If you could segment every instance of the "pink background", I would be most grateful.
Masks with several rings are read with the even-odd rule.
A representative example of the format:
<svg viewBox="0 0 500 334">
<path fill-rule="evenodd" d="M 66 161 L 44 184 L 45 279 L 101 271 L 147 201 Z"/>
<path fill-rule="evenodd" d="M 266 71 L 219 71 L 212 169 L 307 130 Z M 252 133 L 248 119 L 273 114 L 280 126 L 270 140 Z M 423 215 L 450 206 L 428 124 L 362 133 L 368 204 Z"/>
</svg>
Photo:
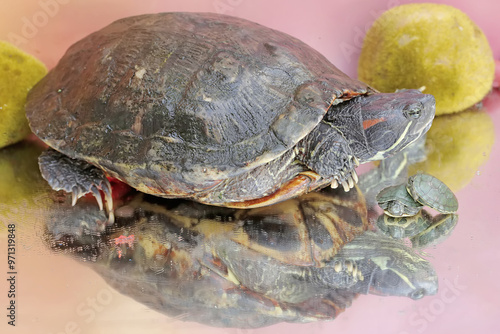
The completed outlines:
<svg viewBox="0 0 500 334">
<path fill-rule="evenodd" d="M 416 301 L 403 298 L 386 298 L 374 296 L 360 296 L 347 311 L 334 321 L 303 325 L 281 324 L 254 331 L 260 333 L 288 332 L 293 333 L 378 333 L 401 334 L 426 333 L 500 333 L 500 324 L 496 319 L 500 314 L 500 210 L 500 179 L 499 175 L 500 147 L 497 142 L 493 148 L 490 161 L 481 167 L 472 183 L 457 194 L 460 202 L 460 221 L 453 235 L 440 246 L 426 251 L 440 278 L 440 292 L 435 296 Z M 224 0 L 190 1 L 140 0 L 1 0 L 0 5 L 0 39 L 9 40 L 14 36 L 21 36 L 20 47 L 40 58 L 49 68 L 55 65 L 69 45 L 88 34 L 119 18 L 137 14 L 164 11 L 217 11 L 251 20 L 296 36 L 321 52 L 342 70 L 352 76 L 356 76 L 357 59 L 365 30 L 381 12 L 395 5 L 419 1 L 375 0 L 276 1 L 272 0 Z M 134 333 L 138 332 L 159 333 L 245 333 L 253 330 L 215 329 L 193 323 L 185 323 L 166 317 L 139 304 L 107 287 L 103 280 L 91 270 L 66 257 L 49 255 L 41 250 L 40 242 L 33 238 L 35 244 L 22 248 L 20 264 L 19 309 L 17 333 L 71 333 L 72 322 L 81 328 L 81 333 Z M 496 59 L 500 58 L 499 0 L 457 1 L 434 1 L 452 5 L 468 14 L 485 33 L 490 42 Z M 88 298 L 110 297 L 106 304 L 101 306 L 92 318 L 82 317 L 76 312 Z M 498 90 L 487 105 L 497 129 L 500 125 L 500 100 Z M 36 31 L 23 29 L 26 20 L 39 23 Z M 0 331 L 10 330 L 2 311 Z M 1 310 L 6 304 L 2 278 Z M 343 53 L 341 46 L 354 50 L 352 54 Z M 40 14 L 45 9 L 50 15 Z"/>
</svg>

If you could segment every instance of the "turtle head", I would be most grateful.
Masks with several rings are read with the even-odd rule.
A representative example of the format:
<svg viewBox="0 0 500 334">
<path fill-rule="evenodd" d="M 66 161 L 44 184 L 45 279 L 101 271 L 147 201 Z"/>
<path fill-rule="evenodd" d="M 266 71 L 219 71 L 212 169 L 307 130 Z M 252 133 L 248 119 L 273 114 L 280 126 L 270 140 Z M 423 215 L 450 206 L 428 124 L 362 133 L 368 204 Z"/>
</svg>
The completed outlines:
<svg viewBox="0 0 500 334">
<path fill-rule="evenodd" d="M 366 284 L 367 292 L 371 294 L 386 296 L 405 296 L 416 300 L 428 295 L 433 295 L 437 293 L 438 287 L 438 281 L 436 273 L 429 263 L 421 258 L 417 259 L 406 258 L 403 262 L 396 259 L 387 257 L 372 258 L 376 265 L 367 280 Z"/>
<path fill-rule="evenodd" d="M 364 140 L 354 138 L 352 148 L 356 157 L 363 162 L 383 159 L 397 153 L 426 133 L 431 126 L 435 113 L 435 98 L 431 95 L 422 93 L 418 90 L 401 90 L 395 93 L 381 93 L 355 98 L 353 102 L 361 120 L 364 132 Z M 344 132 L 350 134 L 349 130 Z"/>
<path fill-rule="evenodd" d="M 438 279 L 434 269 L 428 261 L 424 259 L 400 241 L 373 232 L 367 231 L 345 246 L 337 255 L 355 262 L 363 278 L 357 281 L 351 290 L 361 293 L 388 296 L 402 296 L 419 299 L 427 295 L 433 295 L 437 293 L 438 287 Z"/>
</svg>

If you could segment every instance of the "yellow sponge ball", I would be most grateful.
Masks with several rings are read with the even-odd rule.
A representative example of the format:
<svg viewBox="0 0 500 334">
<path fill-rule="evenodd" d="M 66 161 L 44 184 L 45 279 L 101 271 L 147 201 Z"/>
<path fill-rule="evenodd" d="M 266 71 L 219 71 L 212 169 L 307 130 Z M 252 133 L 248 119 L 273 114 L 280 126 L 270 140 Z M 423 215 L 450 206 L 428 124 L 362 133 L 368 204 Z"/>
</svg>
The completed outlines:
<svg viewBox="0 0 500 334">
<path fill-rule="evenodd" d="M 0 115 L 1 119 L 0 124 L 0 148 L 12 144 L 21 140 L 28 135 L 30 131 L 24 110 L 27 94 L 31 87 L 39 81 L 47 72 L 45 65 L 30 55 L 25 53 L 9 43 L 0 40 Z"/>
<path fill-rule="evenodd" d="M 436 99 L 436 115 L 462 111 L 482 100 L 492 87 L 495 68 L 492 51 L 484 34 L 468 16 L 454 7 L 437 4 L 424 3 L 420 4 L 409 4 L 395 7 L 382 14 L 374 23 L 367 33 L 359 60 L 358 73 L 359 79 L 384 92 L 393 92 L 397 89 L 426 87 L 425 93 L 434 95 Z"/>
<path fill-rule="evenodd" d="M 495 136 L 493 123 L 489 114 L 480 110 L 469 110 L 455 114 L 442 116 L 435 118 L 432 126 L 428 132 L 426 142 L 428 151 L 427 160 L 409 167 L 409 175 L 413 175 L 420 170 L 435 176 L 449 186 L 453 191 L 457 191 L 467 185 L 475 176 L 479 167 L 489 159 Z"/>
</svg>

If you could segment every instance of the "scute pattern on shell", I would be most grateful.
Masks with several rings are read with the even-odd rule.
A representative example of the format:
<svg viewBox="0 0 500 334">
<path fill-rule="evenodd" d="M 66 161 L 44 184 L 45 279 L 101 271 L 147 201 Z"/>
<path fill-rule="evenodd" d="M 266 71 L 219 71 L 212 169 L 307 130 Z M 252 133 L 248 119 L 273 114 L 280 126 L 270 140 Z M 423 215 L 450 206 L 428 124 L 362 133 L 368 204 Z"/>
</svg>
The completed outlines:
<svg viewBox="0 0 500 334">
<path fill-rule="evenodd" d="M 413 197 L 413 199 L 442 213 L 455 213 L 458 209 L 458 200 L 452 191 L 442 181 L 431 175 L 423 173 L 419 173 L 410 177 L 407 184 L 408 193 Z"/>
<path fill-rule="evenodd" d="M 187 193 L 194 191 L 190 184 L 197 184 L 199 188 L 210 187 L 218 180 L 238 174 L 274 159 L 292 147 L 316 126 L 330 105 L 370 91 L 366 85 L 346 76 L 320 54 L 302 42 L 286 34 L 244 20 L 216 14 L 162 13 L 122 19 L 85 38 L 71 47 L 55 68 L 30 93 L 27 114 L 36 135 L 53 147 L 70 157 L 87 160 L 138 189 L 153 188 L 168 195 L 171 191 Z M 135 176 L 124 179 L 132 170 Z M 155 172 L 169 170 L 169 175 Z"/>
</svg>

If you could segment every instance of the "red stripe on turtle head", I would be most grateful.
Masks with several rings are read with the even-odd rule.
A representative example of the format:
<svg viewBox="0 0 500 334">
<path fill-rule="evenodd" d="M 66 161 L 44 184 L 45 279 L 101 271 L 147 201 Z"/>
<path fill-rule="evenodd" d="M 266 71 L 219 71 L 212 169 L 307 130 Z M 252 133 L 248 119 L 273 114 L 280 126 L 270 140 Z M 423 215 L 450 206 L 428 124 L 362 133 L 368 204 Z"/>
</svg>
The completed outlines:
<svg viewBox="0 0 500 334">
<path fill-rule="evenodd" d="M 372 119 L 368 119 L 363 121 L 363 127 L 365 130 L 370 127 L 381 122 L 385 122 L 386 120 L 386 118 L 384 117 L 379 117 L 381 118 Z"/>
</svg>

